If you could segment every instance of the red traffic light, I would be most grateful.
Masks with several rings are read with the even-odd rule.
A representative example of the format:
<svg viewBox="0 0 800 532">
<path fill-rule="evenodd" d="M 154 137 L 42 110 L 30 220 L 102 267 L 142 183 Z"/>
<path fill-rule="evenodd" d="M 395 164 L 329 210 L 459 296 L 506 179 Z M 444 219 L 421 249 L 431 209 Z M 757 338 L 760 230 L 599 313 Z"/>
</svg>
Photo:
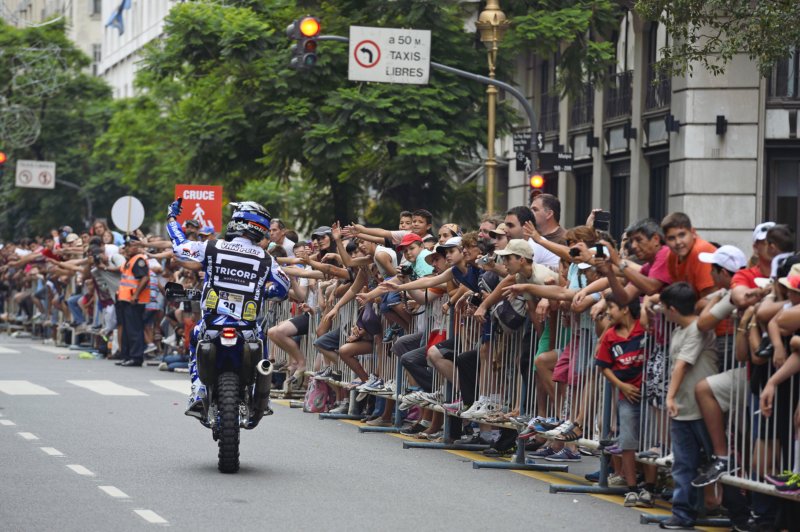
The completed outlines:
<svg viewBox="0 0 800 532">
<path fill-rule="evenodd" d="M 3 164 L 7 162 L 7 156 L 4 152 L 0 151 L 0 164 Z"/>
<path fill-rule="evenodd" d="M 299 25 L 300 33 L 305 37 L 310 38 L 315 37 L 319 34 L 321 30 L 321 26 L 319 20 L 314 17 L 305 17 L 300 20 Z"/>
<path fill-rule="evenodd" d="M 545 180 L 543 176 L 539 174 L 533 174 L 530 178 L 530 185 L 532 188 L 539 189 L 543 188 L 545 184 Z"/>
</svg>

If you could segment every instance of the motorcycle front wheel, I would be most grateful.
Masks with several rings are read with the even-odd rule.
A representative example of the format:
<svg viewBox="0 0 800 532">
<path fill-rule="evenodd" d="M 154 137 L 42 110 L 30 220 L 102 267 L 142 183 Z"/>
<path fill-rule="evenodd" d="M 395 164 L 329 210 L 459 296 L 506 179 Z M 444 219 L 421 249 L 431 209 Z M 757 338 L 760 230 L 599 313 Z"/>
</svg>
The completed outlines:
<svg viewBox="0 0 800 532">
<path fill-rule="evenodd" d="M 239 452 L 240 430 L 239 416 L 240 390 L 239 376 L 235 373 L 227 372 L 218 377 L 218 411 L 219 415 L 218 464 L 219 471 L 223 473 L 236 473 L 239 469 Z"/>
</svg>

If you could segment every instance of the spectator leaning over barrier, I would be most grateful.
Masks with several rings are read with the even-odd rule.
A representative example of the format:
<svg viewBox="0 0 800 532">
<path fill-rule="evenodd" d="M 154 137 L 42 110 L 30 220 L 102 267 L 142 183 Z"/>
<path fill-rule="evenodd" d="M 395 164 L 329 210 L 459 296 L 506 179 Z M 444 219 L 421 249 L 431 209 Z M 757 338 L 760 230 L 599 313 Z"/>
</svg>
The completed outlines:
<svg viewBox="0 0 800 532">
<path fill-rule="evenodd" d="M 294 248 L 295 242 L 291 240 L 286 236 L 287 230 L 285 223 L 281 220 L 277 218 L 273 218 L 270 223 L 269 236 L 270 241 L 281 247 L 285 250 L 287 257 L 294 257 Z"/>
<path fill-rule="evenodd" d="M 526 223 L 533 220 L 533 214 L 529 207 L 525 206 L 519 206 L 511 209 L 507 212 L 504 220 L 506 235 L 509 240 L 514 239 L 520 239 L 524 238 L 524 227 Z M 560 261 L 559 257 L 536 242 L 532 239 L 528 239 L 529 247 L 530 245 L 535 263 L 547 266 L 556 271 L 558 270 Z"/>
<path fill-rule="evenodd" d="M 703 333 L 697 327 L 698 316 L 695 310 L 697 300 L 696 289 L 686 282 L 677 282 L 666 288 L 661 294 L 660 300 L 667 317 L 678 325 L 673 334 L 670 349 L 670 356 L 672 371 L 666 401 L 668 414 L 672 418 L 670 429 L 673 456 L 672 473 L 674 488 L 672 500 L 672 516 L 659 524 L 662 529 L 678 529 L 693 527 L 697 517 L 697 490 L 690 485 L 704 457 L 712 447 L 694 392 L 697 382 L 717 372 L 717 353 L 715 349 L 714 333 L 710 331 Z M 679 249 L 685 258 L 691 250 L 685 234 L 677 235 L 672 239 L 680 241 Z M 673 226 L 667 225 L 669 230 L 675 230 Z"/>
<path fill-rule="evenodd" d="M 544 193 L 533 198 L 530 208 L 533 213 L 537 230 L 547 240 L 562 245 L 566 245 L 566 230 L 560 224 L 561 207 L 560 201 L 555 195 Z"/>
<path fill-rule="evenodd" d="M 398 230 L 392 231 L 379 228 L 368 228 L 360 224 L 351 224 L 343 229 L 343 235 L 347 238 L 359 238 L 380 244 L 387 240 L 396 245 L 400 243 L 405 235 L 411 232 L 415 233 L 422 238 L 429 233 L 432 222 L 432 214 L 428 211 L 424 209 L 413 210 L 410 230 Z"/>
<path fill-rule="evenodd" d="M 704 252 L 713 253 L 716 248 L 698 236 L 696 231 L 692 226 L 691 221 L 686 214 L 678 212 L 666 215 L 661 224 L 667 245 L 671 252 L 668 258 L 668 267 L 670 275 L 674 282 L 686 282 L 693 288 L 701 306 L 705 305 L 704 297 L 713 291 L 714 285 L 710 265 L 699 261 L 699 253 Z"/>
</svg>

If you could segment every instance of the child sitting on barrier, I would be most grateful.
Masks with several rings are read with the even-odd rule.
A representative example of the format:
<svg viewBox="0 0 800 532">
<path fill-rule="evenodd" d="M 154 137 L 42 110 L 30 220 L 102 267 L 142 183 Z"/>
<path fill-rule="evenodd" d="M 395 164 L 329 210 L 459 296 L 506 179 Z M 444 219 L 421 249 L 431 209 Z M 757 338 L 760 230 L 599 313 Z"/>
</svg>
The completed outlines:
<svg viewBox="0 0 800 532">
<path fill-rule="evenodd" d="M 622 475 L 628 487 L 624 503 L 626 507 L 652 507 L 657 472 L 655 466 L 646 466 L 645 471 L 646 480 L 645 489 L 637 491 L 637 479 L 635 453 L 639 448 L 640 406 L 644 361 L 645 331 L 639 321 L 640 307 L 638 298 L 632 298 L 627 304 L 623 304 L 613 294 L 606 296 L 607 312 L 610 321 L 610 325 L 601 338 L 596 355 L 596 365 L 602 368 L 603 376 L 619 390 L 618 414 L 619 440 L 618 444 L 622 451 Z"/>
</svg>

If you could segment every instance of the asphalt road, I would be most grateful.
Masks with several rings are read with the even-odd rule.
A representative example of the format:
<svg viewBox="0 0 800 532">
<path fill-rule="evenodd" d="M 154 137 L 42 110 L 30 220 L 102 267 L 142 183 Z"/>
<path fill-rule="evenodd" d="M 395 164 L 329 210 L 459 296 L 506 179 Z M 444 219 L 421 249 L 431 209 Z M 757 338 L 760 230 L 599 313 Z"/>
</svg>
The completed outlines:
<svg viewBox="0 0 800 532">
<path fill-rule="evenodd" d="M 621 507 L 619 497 L 610 502 L 590 495 L 548 494 L 549 482 L 575 477 L 474 469 L 469 462 L 478 455 L 428 450 L 403 450 L 399 437 L 382 434 L 362 434 L 350 423 L 326 420 L 280 405 L 255 431 L 242 431 L 240 473 L 222 476 L 216 469 L 217 449 L 208 430 L 183 414 L 189 376 L 156 371 L 154 367 L 120 368 L 105 360 L 78 360 L 76 352 L 1 335 L 0 348 L 0 531 L 146 531 L 158 526 L 190 531 L 247 529 L 318 530 L 572 530 L 610 531 L 638 527 L 640 511 Z"/>
</svg>

